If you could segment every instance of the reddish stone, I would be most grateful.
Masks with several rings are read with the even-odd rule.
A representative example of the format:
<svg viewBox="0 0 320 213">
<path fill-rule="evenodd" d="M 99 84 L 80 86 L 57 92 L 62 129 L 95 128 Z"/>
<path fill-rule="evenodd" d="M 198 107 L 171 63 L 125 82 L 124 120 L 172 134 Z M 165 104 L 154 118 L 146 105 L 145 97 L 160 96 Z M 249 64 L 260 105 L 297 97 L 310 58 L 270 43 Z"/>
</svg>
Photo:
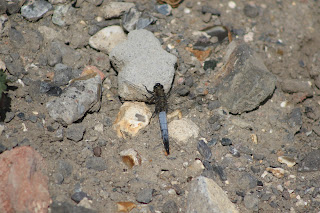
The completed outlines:
<svg viewBox="0 0 320 213">
<path fill-rule="evenodd" d="M 24 146 L 15 148 L 9 151 L 3 152 L 0 156 L 0 212 L 12 213 L 15 212 L 31 212 L 44 213 L 48 211 L 48 207 L 51 203 L 51 201 L 48 190 L 48 178 L 45 174 L 45 164 L 43 159 L 40 154 L 33 149 L 34 148 Z"/>
</svg>

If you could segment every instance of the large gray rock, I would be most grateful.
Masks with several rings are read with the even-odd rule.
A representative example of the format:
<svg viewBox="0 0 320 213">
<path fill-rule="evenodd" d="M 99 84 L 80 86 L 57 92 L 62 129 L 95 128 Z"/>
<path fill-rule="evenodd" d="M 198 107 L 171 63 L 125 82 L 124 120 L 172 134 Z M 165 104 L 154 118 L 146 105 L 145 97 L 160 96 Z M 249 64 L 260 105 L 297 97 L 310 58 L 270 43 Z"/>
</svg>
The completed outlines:
<svg viewBox="0 0 320 213">
<path fill-rule="evenodd" d="M 84 116 L 87 111 L 94 111 L 98 109 L 100 105 L 101 89 L 101 85 L 102 81 L 99 75 L 95 75 L 97 76 L 87 79 L 80 79 L 71 84 L 63 93 L 60 97 L 56 97 L 48 102 L 46 106 L 50 116 L 55 120 L 63 124 L 71 124 Z M 99 106 L 95 105 L 98 104 Z"/>
<path fill-rule="evenodd" d="M 145 101 L 147 93 L 144 84 L 149 90 L 153 90 L 153 86 L 157 83 L 160 83 L 164 86 L 165 92 L 168 92 L 171 86 L 173 80 L 175 69 L 174 67 L 177 61 L 177 57 L 163 50 L 159 41 L 151 32 L 142 29 L 131 31 L 128 35 L 128 40 L 116 46 L 110 53 L 110 59 L 113 65 L 118 72 L 118 83 L 119 93 L 122 98 L 126 100 L 138 100 Z"/>
<path fill-rule="evenodd" d="M 217 94 L 222 106 L 226 107 L 232 114 L 240 114 L 247 111 L 250 111 L 256 108 L 272 94 L 275 88 L 276 78 L 273 74 L 269 72 L 263 62 L 251 48 L 246 44 L 238 41 L 234 41 L 229 44 L 224 61 L 224 65 L 214 76 L 214 83 L 218 88 Z"/>
<path fill-rule="evenodd" d="M 189 213 L 239 213 L 235 206 L 228 198 L 224 191 L 211 179 L 201 176 L 200 176 L 195 179 L 191 182 L 190 191 L 187 200 L 187 207 L 186 212 Z"/>
</svg>

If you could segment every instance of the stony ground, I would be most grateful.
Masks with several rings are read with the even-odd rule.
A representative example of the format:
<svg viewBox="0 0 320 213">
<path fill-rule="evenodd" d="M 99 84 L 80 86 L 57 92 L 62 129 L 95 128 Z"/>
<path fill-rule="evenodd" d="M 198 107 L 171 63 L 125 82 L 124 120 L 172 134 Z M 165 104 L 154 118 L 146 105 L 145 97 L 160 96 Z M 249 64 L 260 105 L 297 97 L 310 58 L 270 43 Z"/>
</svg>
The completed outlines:
<svg viewBox="0 0 320 213">
<path fill-rule="evenodd" d="M 18 4 L 13 4 L 0 16 L 1 24 L 0 58 L 7 67 L 6 73 L 10 80 L 7 100 L 1 110 L 3 130 L 0 139 L 2 151 L 18 146 L 28 145 L 36 149 L 46 160 L 49 179 L 49 191 L 54 204 L 63 201 L 75 206 L 84 196 L 92 200 L 90 208 L 98 212 L 116 212 L 116 202 L 131 201 L 138 206 L 131 212 L 185 212 L 190 181 L 201 174 L 214 180 L 227 194 L 230 201 L 236 205 L 240 212 L 318 212 L 320 208 L 320 176 L 319 143 L 320 127 L 319 122 L 320 88 L 320 4 L 318 0 L 282 1 L 257 1 L 251 6 L 244 1 L 184 1 L 168 16 L 160 14 L 155 8 L 156 1 L 139 0 L 125 1 L 135 3 L 138 10 L 148 12 L 158 19 L 155 23 L 147 27 L 162 43 L 163 48 L 178 57 L 178 65 L 169 102 L 170 111 L 180 109 L 184 117 L 191 119 L 200 129 L 199 137 L 191 139 L 183 145 L 171 141 L 171 154 L 165 157 L 159 131 L 159 125 L 156 118 L 134 138 L 119 139 L 112 125 L 122 104 L 117 92 L 117 73 L 111 65 L 107 54 L 97 51 L 88 45 L 89 37 L 105 26 L 120 24 L 120 17 L 97 23 L 98 9 L 110 1 L 88 0 L 62 3 L 51 1 L 54 11 L 60 5 L 71 5 L 64 23 L 60 26 L 53 22 L 51 10 L 40 19 L 29 21 L 21 15 Z M 212 69 L 208 69 L 185 47 L 192 47 L 199 38 L 199 31 L 214 25 L 228 26 L 234 39 L 245 40 L 260 56 L 268 69 L 277 77 L 276 89 L 270 98 L 253 111 L 237 115 L 230 114 L 225 108 L 221 107 L 217 99 L 214 86 L 210 84 L 210 78 L 222 65 L 222 59 L 229 43 L 228 38 L 213 44 L 214 49 L 206 60 L 217 65 Z M 48 82 L 58 62 L 71 67 L 73 73 L 78 73 L 87 65 L 95 65 L 108 77 L 104 80 L 100 111 L 92 113 L 87 113 L 84 118 L 67 127 L 51 119 L 45 106 L 51 96 L 41 91 L 44 86 L 40 82 Z M 212 152 L 214 161 L 223 172 L 210 173 L 199 163 L 202 158 L 197 149 L 199 138 L 205 138 Z M 136 149 L 142 158 L 142 165 L 130 169 L 122 162 L 119 152 L 131 148 Z M 281 168 L 285 170 L 283 177 L 277 177 L 270 172 L 265 172 L 271 168 Z M 296 165 L 290 167 L 278 160 L 278 156 L 285 156 Z M 56 135 L 58 129 L 64 130 L 67 136 L 60 138 Z M 42 31 L 49 28 L 56 32 L 49 33 L 54 39 Z M 62 55 L 57 54 L 59 48 L 65 50 Z M 98 155 L 101 150 L 101 158 L 93 157 Z M 185 84 L 178 84 L 182 78 Z M 232 146 L 227 146 L 231 140 Z"/>
</svg>

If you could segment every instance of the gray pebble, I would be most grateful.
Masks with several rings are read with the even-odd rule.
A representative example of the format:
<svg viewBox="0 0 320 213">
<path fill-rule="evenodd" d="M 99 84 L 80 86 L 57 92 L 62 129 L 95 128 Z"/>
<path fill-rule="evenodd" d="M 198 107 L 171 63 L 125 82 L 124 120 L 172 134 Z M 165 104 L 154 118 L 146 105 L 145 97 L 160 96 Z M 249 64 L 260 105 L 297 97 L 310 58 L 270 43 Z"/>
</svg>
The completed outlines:
<svg viewBox="0 0 320 213">
<path fill-rule="evenodd" d="M 68 162 L 64 160 L 59 160 L 58 165 L 58 172 L 63 175 L 64 178 L 66 178 L 70 176 L 71 175 L 73 170 L 73 166 Z"/>
<path fill-rule="evenodd" d="M 208 105 L 207 109 L 208 107 L 208 110 L 213 110 L 219 108 L 221 106 L 219 101 L 217 100 L 213 100 L 215 101 L 209 101 Z"/>
<path fill-rule="evenodd" d="M 103 171 L 107 169 L 107 167 L 106 163 L 104 159 L 99 157 L 93 157 L 89 158 L 86 162 L 86 167 L 89 169 L 91 169 L 99 171 Z"/>
<path fill-rule="evenodd" d="M 28 103 L 31 103 L 33 101 L 30 95 L 26 95 L 25 97 L 25 101 Z"/>
<path fill-rule="evenodd" d="M 33 123 L 36 123 L 38 121 L 38 117 L 34 115 L 30 115 L 28 119 Z"/>
<path fill-rule="evenodd" d="M 206 143 L 202 140 L 201 140 L 198 142 L 197 149 L 202 156 L 203 156 L 205 160 L 210 160 L 212 156 L 212 154 L 211 150 Z"/>
<path fill-rule="evenodd" d="M 229 152 L 235 157 L 240 157 L 240 153 L 234 146 L 230 146 L 229 148 Z"/>
<path fill-rule="evenodd" d="M 220 117 L 221 116 L 215 115 L 211 116 L 208 120 L 209 124 L 213 124 L 219 121 Z"/>
<path fill-rule="evenodd" d="M 320 169 L 320 150 L 318 149 L 319 150 L 315 150 L 308 153 L 305 158 L 301 161 L 301 165 L 298 169 L 298 171 L 304 172 L 319 171 Z"/>
<path fill-rule="evenodd" d="M 72 75 L 72 68 L 60 63 L 59 63 L 55 65 L 54 70 L 54 76 L 53 81 L 56 86 L 60 86 L 67 85 L 73 76 Z"/>
<path fill-rule="evenodd" d="M 156 5 L 155 7 L 158 12 L 164 15 L 169 16 L 171 14 L 172 8 L 170 5 L 166 4 L 162 4 L 160 5 Z"/>
<path fill-rule="evenodd" d="M 10 41 L 12 41 L 14 45 L 18 47 L 20 46 L 20 47 L 25 45 L 25 41 L 24 37 L 20 31 L 13 27 L 12 26 L 9 30 L 9 35 Z M 15 57 L 14 60 L 16 60 Z"/>
<path fill-rule="evenodd" d="M 7 4 L 5 0 L 0 0 L 0 15 L 5 14 L 7 10 Z"/>
<path fill-rule="evenodd" d="M 174 202 L 176 201 L 170 200 L 165 203 L 164 204 L 162 208 L 162 212 L 165 213 L 175 213 L 179 212 L 179 209 L 176 203 Z"/>
<path fill-rule="evenodd" d="M 153 193 L 154 190 L 152 189 L 146 188 L 148 189 L 143 189 L 139 192 L 138 193 L 136 197 L 137 202 L 147 204 L 151 202 L 152 201 L 152 197 Z"/>
<path fill-rule="evenodd" d="M 177 87 L 176 93 L 181 96 L 187 96 L 190 92 L 190 90 L 187 86 L 183 85 L 181 87 L 180 85 L 178 89 Z"/>
<path fill-rule="evenodd" d="M 13 112 L 7 112 L 5 116 L 5 118 L 4 122 L 7 123 L 11 121 L 15 116 L 15 113 Z"/>
<path fill-rule="evenodd" d="M 208 13 L 214 15 L 219 16 L 221 15 L 220 11 L 211 7 L 212 6 L 204 5 L 206 6 L 202 6 L 202 8 L 201 12 L 204 13 Z"/>
<path fill-rule="evenodd" d="M 251 189 L 257 186 L 257 179 L 255 177 L 248 173 L 246 173 L 242 175 L 240 179 L 239 179 L 237 183 L 239 188 L 244 191 Z"/>
<path fill-rule="evenodd" d="M 21 15 L 31 21 L 35 21 L 39 19 L 46 13 L 53 8 L 51 4 L 49 2 L 42 0 L 39 0 L 35 1 L 30 4 L 26 5 L 21 8 Z"/>
<path fill-rule="evenodd" d="M 12 15 L 13 14 L 18 13 L 21 7 L 20 5 L 20 1 L 18 0 L 17 0 L 10 1 L 10 4 L 7 4 L 7 12 Z"/>
<path fill-rule="evenodd" d="M 55 173 L 54 176 L 55 183 L 61 185 L 63 183 L 64 179 L 63 175 L 60 173 Z"/>
<path fill-rule="evenodd" d="M 227 138 L 222 138 L 221 140 L 221 144 L 224 146 L 228 146 L 232 145 L 232 143 L 231 139 Z"/>
<path fill-rule="evenodd" d="M 267 201 L 271 198 L 272 194 L 270 193 L 264 193 L 261 197 L 262 202 L 263 201 Z"/>
<path fill-rule="evenodd" d="M 244 204 L 247 209 L 254 211 L 258 211 L 259 209 L 259 200 L 256 195 L 252 194 L 249 194 L 244 197 Z"/>
<path fill-rule="evenodd" d="M 247 17 L 252 18 L 254 18 L 258 16 L 259 14 L 259 9 L 256 5 L 250 4 L 246 4 L 244 8 L 244 13 Z"/>
<path fill-rule="evenodd" d="M 71 195 L 71 199 L 77 203 L 78 203 L 84 198 L 89 196 L 84 192 L 80 191 L 81 192 L 76 192 Z"/>
<path fill-rule="evenodd" d="M 54 201 L 50 206 L 51 212 L 58 213 L 64 213 L 68 212 L 73 213 L 97 213 L 97 211 L 80 206 L 73 205 L 69 203 L 65 202 L 60 202 Z"/>
<path fill-rule="evenodd" d="M 218 140 L 217 138 L 212 138 L 208 143 L 207 145 L 210 146 L 215 146 L 217 144 Z"/>
<path fill-rule="evenodd" d="M 66 137 L 71 140 L 76 142 L 80 142 L 78 141 L 82 140 L 84 133 L 86 129 L 82 124 L 72 124 L 69 126 L 68 127 L 66 131 Z"/>
<path fill-rule="evenodd" d="M 97 33 L 97 32 L 101 30 L 101 27 L 100 27 L 96 25 L 91 25 L 89 28 L 88 33 L 91 37 L 92 36 Z"/>
<path fill-rule="evenodd" d="M 62 62 L 62 53 L 58 45 L 58 42 L 52 42 L 48 52 L 47 55 L 48 64 L 51 66 L 55 66 L 57 64 Z"/>
</svg>

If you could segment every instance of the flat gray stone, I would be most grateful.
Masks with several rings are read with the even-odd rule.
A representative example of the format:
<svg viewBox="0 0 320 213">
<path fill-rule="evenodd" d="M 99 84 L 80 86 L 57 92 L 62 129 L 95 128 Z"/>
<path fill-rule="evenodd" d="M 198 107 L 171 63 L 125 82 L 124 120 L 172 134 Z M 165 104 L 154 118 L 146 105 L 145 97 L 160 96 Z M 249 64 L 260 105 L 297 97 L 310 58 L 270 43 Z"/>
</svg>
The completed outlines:
<svg viewBox="0 0 320 213">
<path fill-rule="evenodd" d="M 62 124 L 71 124 L 84 116 L 87 111 L 94 111 L 98 109 L 94 106 L 100 103 L 101 89 L 101 85 L 102 81 L 99 75 L 96 75 L 95 77 L 85 80 L 80 80 L 73 83 L 58 97 L 54 97 L 54 98 L 47 102 L 46 107 L 51 117 Z"/>
<path fill-rule="evenodd" d="M 110 2 L 105 5 L 101 7 L 100 11 L 99 11 L 101 15 L 102 16 L 106 19 L 117 18 L 124 14 L 125 12 L 130 11 L 128 10 L 136 5 L 134 3 L 120 2 Z"/>
<path fill-rule="evenodd" d="M 320 169 L 320 149 L 312 151 L 311 152 L 307 154 L 305 158 L 301 161 L 301 165 L 298 170 L 298 171 L 305 172 L 319 171 Z"/>
<path fill-rule="evenodd" d="M 106 163 L 104 159 L 100 157 L 93 157 L 89 158 L 86 162 L 86 167 L 89 169 L 91 169 L 99 171 L 103 171 L 107 169 L 107 167 Z"/>
<path fill-rule="evenodd" d="M 224 66 L 214 75 L 213 79 L 214 83 L 217 87 L 217 95 L 222 106 L 228 109 L 232 114 L 240 114 L 244 112 L 250 111 L 255 109 L 271 95 L 275 89 L 276 77 L 271 73 L 268 70 L 261 59 L 257 55 L 248 45 L 242 42 L 233 41 L 229 45 L 224 60 Z"/>
<path fill-rule="evenodd" d="M 225 192 L 211 179 L 201 176 L 199 176 L 191 182 L 189 194 L 187 200 L 187 204 L 186 213 L 239 213 L 235 206 L 228 198 Z"/>
<path fill-rule="evenodd" d="M 164 86 L 165 92 L 168 92 L 171 86 L 173 80 L 175 69 L 174 67 L 177 61 L 177 57 L 163 50 L 159 41 L 151 32 L 142 29 L 131 31 L 128 35 L 128 40 L 116 46 L 110 53 L 110 59 L 114 67 L 118 72 L 118 85 L 119 95 L 126 100 L 135 100 L 146 101 L 147 99 L 145 95 L 149 95 L 144 87 L 144 84 L 149 90 L 153 90 L 153 86 L 157 83 L 160 83 Z"/>
<path fill-rule="evenodd" d="M 148 189 L 143 189 L 140 191 L 138 193 L 136 197 L 136 200 L 140 203 L 148 204 L 149 203 L 152 201 L 152 197 L 153 193 L 154 190 L 152 189 L 146 188 Z"/>
<path fill-rule="evenodd" d="M 53 8 L 51 4 L 49 2 L 42 0 L 37 0 L 35 1 L 31 1 L 32 3 L 21 7 L 21 15 L 30 21 L 35 21 L 39 19 L 46 13 Z"/>
<path fill-rule="evenodd" d="M 258 212 L 259 208 L 258 203 L 259 205 L 259 200 L 257 196 L 253 194 L 249 194 L 244 197 L 244 201 L 243 201 L 246 208 L 249 210 L 256 212 Z"/>
<path fill-rule="evenodd" d="M 66 137 L 71 140 L 77 142 L 79 142 L 83 137 L 84 133 L 86 129 L 85 128 L 82 124 L 73 124 L 69 126 L 68 127 L 66 131 Z"/>
</svg>

